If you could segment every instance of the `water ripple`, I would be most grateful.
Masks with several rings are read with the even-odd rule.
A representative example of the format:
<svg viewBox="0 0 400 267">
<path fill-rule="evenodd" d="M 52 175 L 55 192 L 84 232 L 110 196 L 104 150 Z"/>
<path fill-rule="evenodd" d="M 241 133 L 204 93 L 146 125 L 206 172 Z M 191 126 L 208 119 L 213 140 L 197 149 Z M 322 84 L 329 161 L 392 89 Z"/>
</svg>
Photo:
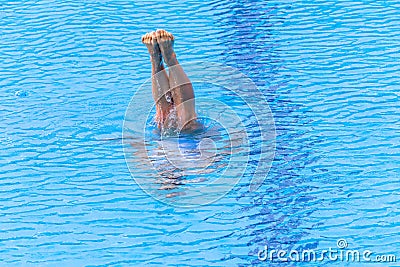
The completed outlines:
<svg viewBox="0 0 400 267">
<path fill-rule="evenodd" d="M 398 21 L 400 5 L 394 1 L 350 1 L 346 0 L 302 2 L 262 1 L 137 1 L 48 2 L 42 0 L 4 3 L 0 9 L 0 90 L 2 101 L 0 108 L 0 215 L 0 260 L 3 266 L 177 266 L 245 266 L 270 265 L 257 260 L 257 252 L 266 245 L 276 249 L 312 248 L 319 250 L 335 247 L 337 239 L 346 238 L 351 249 L 368 249 L 377 254 L 396 254 L 400 245 L 398 238 L 400 223 L 399 165 L 400 161 L 399 73 L 400 27 Z M 124 112 L 134 91 L 151 75 L 146 48 L 140 42 L 140 35 L 157 28 L 171 30 L 176 37 L 176 50 L 181 62 L 214 61 L 235 67 L 252 79 L 265 94 L 273 111 L 277 130 L 276 160 L 265 182 L 257 192 L 247 192 L 250 175 L 245 176 L 230 194 L 216 203 L 194 209 L 172 208 L 156 201 L 142 191 L 130 176 L 125 163 L 120 140 Z M 316 266 L 332 265 L 332 262 L 309 263 Z M 297 262 L 281 266 L 301 266 Z M 241 116 L 247 116 L 246 111 L 239 110 Z M 217 98 L 219 92 L 210 92 Z"/>
</svg>

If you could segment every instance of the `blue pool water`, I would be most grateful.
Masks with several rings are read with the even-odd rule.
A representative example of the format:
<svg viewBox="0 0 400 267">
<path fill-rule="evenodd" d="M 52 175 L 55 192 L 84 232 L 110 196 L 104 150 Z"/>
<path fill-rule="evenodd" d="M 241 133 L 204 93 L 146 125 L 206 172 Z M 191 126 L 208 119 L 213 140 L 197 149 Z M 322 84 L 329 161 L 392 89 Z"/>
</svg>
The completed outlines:
<svg viewBox="0 0 400 267">
<path fill-rule="evenodd" d="M 293 250 L 337 248 L 337 240 L 345 239 L 350 250 L 371 250 L 374 255 L 397 255 L 397 263 L 374 263 L 368 266 L 399 266 L 400 256 L 400 105 L 400 4 L 395 1 L 249 1 L 48 1 L 3 2 L 0 7 L 0 130 L 0 266 L 302 266 L 365 266 L 366 263 L 331 261 L 301 263 L 258 260 L 258 252 L 266 246 L 273 249 Z M 181 63 L 213 61 L 233 67 L 249 77 L 265 95 L 275 120 L 276 132 L 275 157 L 267 177 L 258 190 L 250 192 L 246 181 L 238 183 L 226 196 L 211 204 L 188 208 L 166 204 L 143 191 L 131 176 L 121 142 L 125 112 L 134 93 L 150 76 L 150 65 L 146 49 L 140 42 L 141 35 L 157 28 L 165 28 L 176 35 L 176 50 Z M 216 99 L 222 96 L 216 89 L 208 95 Z M 191 149 L 190 140 L 180 146 Z M 159 190 L 163 198 L 168 190 Z"/>
</svg>

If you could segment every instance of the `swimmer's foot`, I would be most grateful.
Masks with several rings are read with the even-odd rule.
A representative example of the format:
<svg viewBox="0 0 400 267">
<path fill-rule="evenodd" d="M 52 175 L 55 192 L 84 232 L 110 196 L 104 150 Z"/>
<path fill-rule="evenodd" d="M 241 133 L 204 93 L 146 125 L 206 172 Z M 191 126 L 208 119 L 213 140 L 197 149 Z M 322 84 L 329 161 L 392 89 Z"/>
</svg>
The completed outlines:
<svg viewBox="0 0 400 267">
<path fill-rule="evenodd" d="M 142 41 L 146 46 L 150 55 L 152 61 L 156 61 L 156 63 L 160 64 L 162 60 L 162 56 L 160 48 L 157 42 L 156 32 L 151 32 L 142 36 Z"/>
<path fill-rule="evenodd" d="M 169 66 L 172 66 L 178 64 L 176 57 L 176 55 L 173 48 L 174 42 L 174 36 L 170 33 L 164 30 L 160 29 L 158 29 L 155 33 L 156 38 L 163 58 L 165 63 Z"/>
</svg>

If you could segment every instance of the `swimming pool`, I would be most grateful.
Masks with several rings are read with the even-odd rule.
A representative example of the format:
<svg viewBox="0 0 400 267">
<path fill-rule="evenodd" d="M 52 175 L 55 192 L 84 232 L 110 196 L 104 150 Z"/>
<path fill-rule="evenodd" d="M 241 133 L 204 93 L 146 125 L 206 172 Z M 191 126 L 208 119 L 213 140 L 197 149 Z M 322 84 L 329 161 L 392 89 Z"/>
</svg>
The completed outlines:
<svg viewBox="0 0 400 267">
<path fill-rule="evenodd" d="M 400 139 L 399 90 L 400 5 L 394 1 L 225 1 L 150 1 L 106 1 L 56 1 L 14 2 L 3 4 L 0 10 L 1 38 L 0 49 L 1 127 L 0 188 L 0 266 L 159 266 L 299 266 L 305 263 L 258 260 L 259 252 L 265 248 L 302 251 L 308 249 L 319 251 L 337 247 L 338 240 L 346 241 L 350 250 L 371 250 L 374 255 L 396 255 L 399 261 L 400 201 L 399 187 Z M 276 128 L 276 146 L 274 162 L 266 179 L 258 190 L 249 193 L 247 184 L 235 186 L 226 196 L 211 204 L 187 208 L 168 205 L 150 196 L 136 184 L 127 167 L 121 139 L 125 112 L 134 93 L 150 76 L 150 66 L 146 49 L 140 42 L 141 35 L 157 28 L 164 28 L 173 32 L 177 39 L 175 47 L 181 63 L 213 61 L 234 68 L 250 78 L 264 94 L 272 111 Z M 361 266 L 365 264 L 326 259 L 307 263 L 314 266 Z M 222 98 L 216 89 L 208 96 Z M 396 266 L 396 263 L 382 263 L 381 266 Z"/>
</svg>

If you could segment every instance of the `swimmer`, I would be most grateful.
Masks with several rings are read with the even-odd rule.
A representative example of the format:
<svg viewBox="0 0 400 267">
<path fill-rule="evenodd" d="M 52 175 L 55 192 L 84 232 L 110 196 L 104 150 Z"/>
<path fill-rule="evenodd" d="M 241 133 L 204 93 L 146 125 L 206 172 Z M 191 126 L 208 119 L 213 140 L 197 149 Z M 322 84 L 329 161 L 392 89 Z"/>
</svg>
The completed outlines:
<svg viewBox="0 0 400 267">
<path fill-rule="evenodd" d="M 188 77 L 179 63 L 173 48 L 174 42 L 174 35 L 164 30 L 160 29 L 153 32 L 148 33 L 142 36 L 142 41 L 146 46 L 150 55 L 150 59 L 152 67 L 152 93 L 156 106 L 156 115 L 155 119 L 160 129 L 173 127 L 178 129 L 179 131 L 197 128 L 198 124 L 196 121 L 197 117 L 195 110 L 195 98 L 192 84 Z M 163 64 L 167 64 L 168 70 L 168 75 Z"/>
</svg>

